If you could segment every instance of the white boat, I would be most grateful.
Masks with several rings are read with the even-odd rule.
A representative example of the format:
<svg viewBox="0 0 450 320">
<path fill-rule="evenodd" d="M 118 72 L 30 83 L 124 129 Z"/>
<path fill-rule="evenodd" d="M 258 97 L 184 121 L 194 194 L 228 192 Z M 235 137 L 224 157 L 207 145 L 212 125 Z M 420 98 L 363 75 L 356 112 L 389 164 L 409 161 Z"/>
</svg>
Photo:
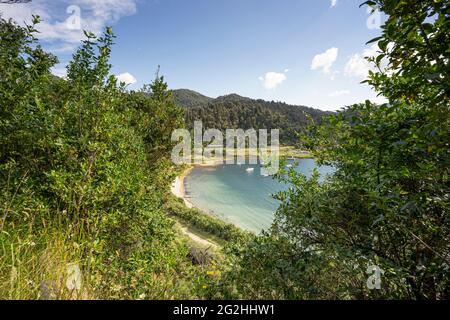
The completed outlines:
<svg viewBox="0 0 450 320">
<path fill-rule="evenodd" d="M 254 168 L 248 168 L 245 170 L 249 173 L 253 172 L 254 170 Z"/>
</svg>

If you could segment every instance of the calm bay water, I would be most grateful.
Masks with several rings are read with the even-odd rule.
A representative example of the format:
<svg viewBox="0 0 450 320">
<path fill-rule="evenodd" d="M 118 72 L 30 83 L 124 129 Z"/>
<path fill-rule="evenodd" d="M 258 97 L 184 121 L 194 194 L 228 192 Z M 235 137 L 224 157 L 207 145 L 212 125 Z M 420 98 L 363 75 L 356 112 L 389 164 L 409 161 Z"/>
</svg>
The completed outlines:
<svg viewBox="0 0 450 320">
<path fill-rule="evenodd" d="M 270 226 L 280 202 L 272 198 L 271 194 L 287 189 L 288 185 L 282 184 L 270 177 L 265 177 L 260 174 L 260 165 L 222 165 L 211 167 L 195 167 L 185 179 L 185 188 L 186 196 L 193 205 L 221 219 L 245 229 L 258 232 Z M 313 159 L 296 160 L 299 164 L 295 169 L 309 177 L 316 165 Z M 322 166 L 317 168 L 321 175 L 332 173 L 334 168 L 326 166 Z M 253 171 L 246 170 L 253 167 Z M 294 161 L 287 162 L 291 165 Z"/>
</svg>

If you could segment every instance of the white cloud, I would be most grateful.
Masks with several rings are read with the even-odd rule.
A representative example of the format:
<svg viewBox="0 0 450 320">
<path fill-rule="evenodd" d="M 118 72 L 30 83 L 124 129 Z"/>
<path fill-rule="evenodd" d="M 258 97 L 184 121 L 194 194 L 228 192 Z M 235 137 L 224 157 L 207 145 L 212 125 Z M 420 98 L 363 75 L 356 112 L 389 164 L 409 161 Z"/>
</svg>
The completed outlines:
<svg viewBox="0 0 450 320">
<path fill-rule="evenodd" d="M 350 94 L 350 91 L 348 90 L 339 90 L 335 91 L 329 94 L 329 97 L 337 97 Z"/>
<path fill-rule="evenodd" d="M 365 78 L 368 76 L 369 70 L 373 70 L 374 66 L 365 58 L 372 57 L 377 57 L 379 49 L 377 43 L 368 48 L 364 49 L 362 53 L 357 53 L 352 55 L 347 62 L 344 69 L 344 73 L 346 76 L 360 78 Z"/>
<path fill-rule="evenodd" d="M 45 48 L 47 52 L 50 52 L 56 55 L 59 54 L 69 54 L 75 51 L 75 48 L 76 50 L 79 44 L 80 43 L 57 43 L 53 44 L 50 44 Z"/>
<path fill-rule="evenodd" d="M 54 67 L 51 69 L 51 73 L 56 76 L 65 79 L 67 76 L 67 69 L 64 67 Z"/>
<path fill-rule="evenodd" d="M 335 7 L 337 4 L 338 0 L 331 0 L 331 7 Z"/>
<path fill-rule="evenodd" d="M 262 83 L 266 90 L 273 90 L 283 82 L 287 79 L 285 73 L 289 71 L 287 68 L 284 73 L 270 72 L 269 72 L 264 75 L 264 77 L 259 77 L 259 79 Z"/>
<path fill-rule="evenodd" d="M 389 100 L 383 96 L 375 96 L 377 97 L 369 98 L 369 99 L 372 103 L 379 104 L 384 104 L 389 102 Z"/>
<path fill-rule="evenodd" d="M 85 38 L 83 30 L 90 31 L 97 35 L 103 31 L 106 25 L 110 25 L 116 23 L 121 17 L 134 14 L 137 10 L 136 4 L 137 0 L 65 0 L 61 1 L 47 0 L 41 0 L 28 3 L 11 5 L 5 4 L 0 4 L 0 10 L 4 18 L 13 18 L 18 24 L 30 23 L 32 19 L 32 15 L 39 15 L 43 21 L 37 27 L 39 32 L 38 37 L 42 40 L 51 44 L 54 49 L 60 52 L 71 51 L 76 48 L 78 43 Z M 73 20 L 79 16 L 80 17 L 80 28 L 73 29 Z M 79 8 L 79 15 L 77 10 L 65 10 L 69 8 Z"/>
<path fill-rule="evenodd" d="M 334 74 L 331 70 L 333 63 L 337 60 L 339 48 L 332 47 L 324 52 L 325 53 L 318 54 L 314 57 L 312 61 L 311 68 L 313 70 L 317 70 L 317 69 L 321 70 L 323 74 L 329 75 L 333 78 Z"/>
<path fill-rule="evenodd" d="M 127 85 L 134 84 L 137 82 L 136 78 L 132 75 L 130 73 L 126 72 L 118 75 L 116 77 L 119 82 L 123 82 Z"/>
<path fill-rule="evenodd" d="M 367 77 L 370 67 L 369 63 L 359 54 L 355 54 L 350 57 L 350 58 L 346 64 L 344 70 L 344 74 L 347 76 L 354 77 L 363 78 Z"/>
</svg>

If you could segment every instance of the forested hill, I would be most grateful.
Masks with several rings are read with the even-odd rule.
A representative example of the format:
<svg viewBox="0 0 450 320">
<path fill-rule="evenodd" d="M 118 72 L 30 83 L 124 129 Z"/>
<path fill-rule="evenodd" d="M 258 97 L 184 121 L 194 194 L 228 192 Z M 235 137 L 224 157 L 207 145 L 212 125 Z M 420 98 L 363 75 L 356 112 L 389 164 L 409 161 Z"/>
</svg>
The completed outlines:
<svg viewBox="0 0 450 320">
<path fill-rule="evenodd" d="M 311 121 L 320 122 L 321 117 L 332 113 L 303 106 L 290 105 L 282 102 L 268 101 L 259 99 L 257 100 L 240 96 L 236 94 L 230 94 L 213 99 L 191 90 L 181 89 L 172 91 L 176 102 L 179 105 L 185 108 L 185 118 L 186 124 L 191 130 L 195 120 L 202 120 L 204 129 L 215 128 L 222 130 L 229 128 L 256 129 L 280 129 L 280 139 L 282 144 L 293 145 L 299 141 L 295 132 L 302 132 Z"/>
<path fill-rule="evenodd" d="M 185 107 L 194 107 L 203 105 L 207 104 L 213 100 L 215 99 L 203 95 L 195 91 L 187 89 L 179 89 L 173 91 L 175 100 L 178 105 Z"/>
</svg>

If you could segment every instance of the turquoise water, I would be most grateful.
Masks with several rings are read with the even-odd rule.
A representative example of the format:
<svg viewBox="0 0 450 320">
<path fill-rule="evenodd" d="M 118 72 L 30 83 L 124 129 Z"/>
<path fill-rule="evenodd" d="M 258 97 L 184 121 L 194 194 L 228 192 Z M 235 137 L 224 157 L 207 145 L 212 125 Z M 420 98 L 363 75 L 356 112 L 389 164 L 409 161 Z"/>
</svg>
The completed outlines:
<svg viewBox="0 0 450 320">
<path fill-rule="evenodd" d="M 211 167 L 195 167 L 185 179 L 185 190 L 188 200 L 195 206 L 221 219 L 234 224 L 242 228 L 259 233 L 263 229 L 269 228 L 280 202 L 272 198 L 271 194 L 287 189 L 288 185 L 282 184 L 270 177 L 265 177 L 260 174 L 260 165 L 222 165 Z M 296 160 L 298 166 L 294 169 L 306 175 L 310 176 L 316 165 L 313 159 Z M 322 166 L 317 168 L 321 175 L 332 173 L 334 168 L 326 166 Z M 254 168 L 252 172 L 247 172 L 247 168 Z M 287 162 L 292 166 L 293 161 Z"/>
</svg>

